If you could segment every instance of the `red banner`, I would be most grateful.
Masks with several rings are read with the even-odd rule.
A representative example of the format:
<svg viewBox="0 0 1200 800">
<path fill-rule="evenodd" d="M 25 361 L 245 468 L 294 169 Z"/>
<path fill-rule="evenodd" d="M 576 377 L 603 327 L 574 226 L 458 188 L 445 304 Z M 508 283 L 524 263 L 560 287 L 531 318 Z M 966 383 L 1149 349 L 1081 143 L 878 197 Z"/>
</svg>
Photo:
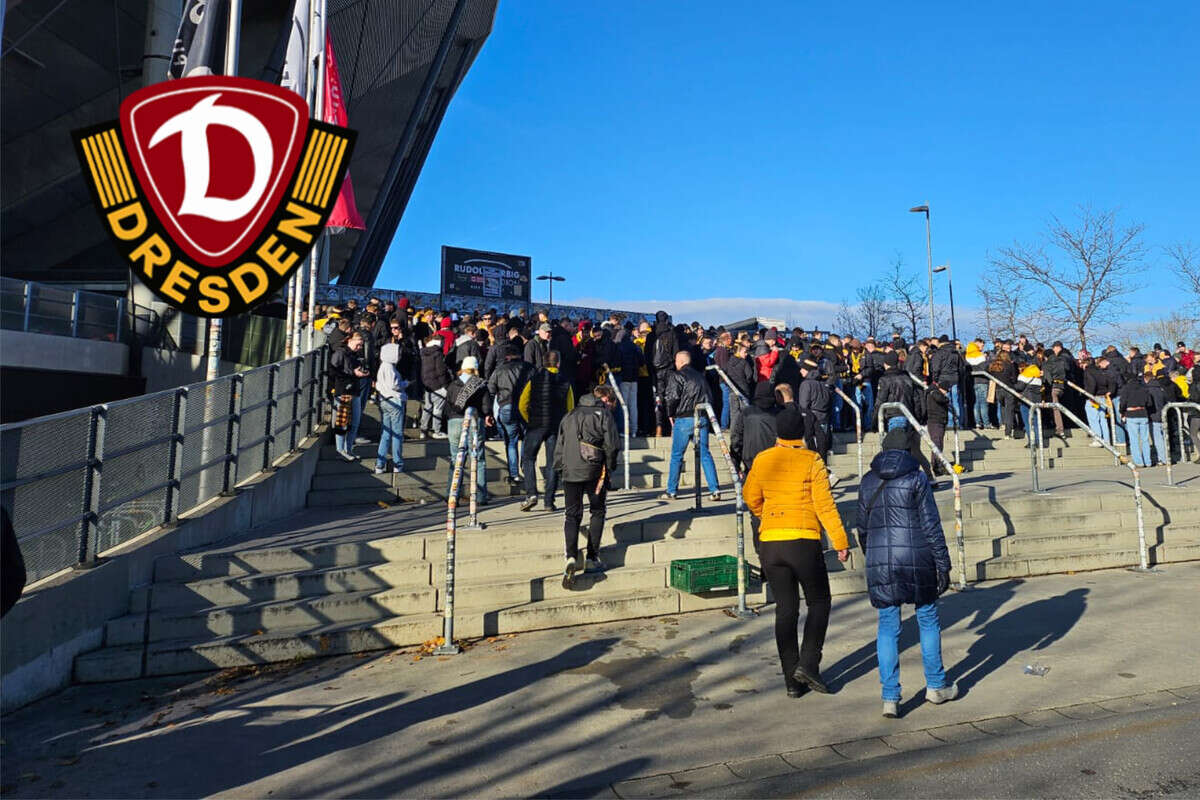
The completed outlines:
<svg viewBox="0 0 1200 800">
<path fill-rule="evenodd" d="M 344 104 L 341 84 L 331 38 L 327 32 L 326 39 L 323 121 L 346 127 L 348 123 L 348 116 Z M 348 170 L 327 222 L 326 227 L 365 229 L 365 224 L 356 206 L 351 178 Z"/>
</svg>

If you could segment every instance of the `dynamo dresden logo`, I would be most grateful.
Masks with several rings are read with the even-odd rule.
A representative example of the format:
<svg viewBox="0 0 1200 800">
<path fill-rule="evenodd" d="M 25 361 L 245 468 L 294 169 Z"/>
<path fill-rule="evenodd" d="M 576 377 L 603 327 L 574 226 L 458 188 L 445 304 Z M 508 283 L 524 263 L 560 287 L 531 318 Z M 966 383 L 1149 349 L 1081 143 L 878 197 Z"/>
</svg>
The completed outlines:
<svg viewBox="0 0 1200 800">
<path fill-rule="evenodd" d="M 355 138 L 354 131 L 309 119 L 308 108 L 300 96 L 288 89 L 252 79 L 214 76 L 168 81 L 136 91 L 121 104 L 120 120 L 73 133 L 77 152 L 105 228 L 140 280 L 171 306 L 201 317 L 225 317 L 245 312 L 279 290 L 312 249 L 334 205 L 348 165 Z"/>
</svg>

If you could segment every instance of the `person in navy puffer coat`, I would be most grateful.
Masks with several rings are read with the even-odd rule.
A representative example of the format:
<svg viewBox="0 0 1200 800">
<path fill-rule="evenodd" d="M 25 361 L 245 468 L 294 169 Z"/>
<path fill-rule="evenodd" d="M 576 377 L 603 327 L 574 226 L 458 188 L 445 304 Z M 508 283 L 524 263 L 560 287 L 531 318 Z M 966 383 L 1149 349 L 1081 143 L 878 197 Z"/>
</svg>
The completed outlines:
<svg viewBox="0 0 1200 800">
<path fill-rule="evenodd" d="M 951 564 L 932 488 L 918 461 L 908 453 L 907 434 L 903 430 L 889 431 L 860 486 L 857 515 L 861 546 L 865 551 L 869 600 L 879 613 L 877 652 L 885 717 L 896 717 L 901 696 L 898 644 L 901 604 L 915 604 L 926 682 L 926 696 L 932 703 L 942 703 L 957 696 L 957 685 L 947 686 L 941 655 L 940 625 L 936 600 L 948 587 Z"/>
</svg>

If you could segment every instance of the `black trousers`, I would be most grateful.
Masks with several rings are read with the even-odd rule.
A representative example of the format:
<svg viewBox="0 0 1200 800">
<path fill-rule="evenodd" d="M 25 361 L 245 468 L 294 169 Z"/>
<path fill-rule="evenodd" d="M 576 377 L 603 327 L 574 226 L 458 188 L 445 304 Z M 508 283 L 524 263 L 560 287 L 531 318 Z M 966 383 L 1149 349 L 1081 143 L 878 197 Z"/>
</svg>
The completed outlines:
<svg viewBox="0 0 1200 800">
<path fill-rule="evenodd" d="M 634 434 L 640 436 L 653 434 L 655 425 L 654 409 L 655 405 L 654 401 L 653 382 L 648 376 L 639 376 L 637 379 L 638 429 Z"/>
<path fill-rule="evenodd" d="M 786 682 L 791 686 L 793 673 L 800 663 L 815 674 L 819 667 L 831 609 L 830 587 L 821 541 L 809 539 L 761 542 L 762 570 L 769 583 L 775 602 L 775 632 L 777 647 Z M 798 643 L 799 596 L 802 587 L 808 610 L 804 626 L 803 645 Z"/>
<path fill-rule="evenodd" d="M 537 470 L 536 466 L 538 454 L 544 443 L 546 450 L 545 505 L 552 505 L 557 488 L 558 477 L 553 467 L 557 440 L 557 428 L 532 428 L 527 430 L 524 440 L 522 459 L 524 479 L 524 491 L 527 498 L 537 496 Z"/>
<path fill-rule="evenodd" d="M 597 481 L 578 482 L 564 481 L 563 486 L 565 513 L 564 525 L 565 553 L 567 557 L 577 558 L 579 554 L 578 545 L 578 536 L 583 514 L 583 497 L 587 496 L 589 504 L 589 521 L 587 539 L 586 557 L 595 558 L 599 550 L 606 514 L 607 487 L 596 492 Z"/>
</svg>

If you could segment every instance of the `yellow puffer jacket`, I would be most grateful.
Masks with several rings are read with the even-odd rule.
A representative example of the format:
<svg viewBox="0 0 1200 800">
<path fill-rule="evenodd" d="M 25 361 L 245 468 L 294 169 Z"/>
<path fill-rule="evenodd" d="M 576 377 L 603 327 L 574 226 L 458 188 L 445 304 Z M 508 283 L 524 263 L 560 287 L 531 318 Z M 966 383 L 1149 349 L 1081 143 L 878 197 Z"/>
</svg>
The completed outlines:
<svg viewBox="0 0 1200 800">
<path fill-rule="evenodd" d="M 743 490 L 745 502 L 752 513 L 761 519 L 760 536 L 761 541 L 778 541 L 800 539 L 820 539 L 820 531 L 823 526 L 834 549 L 840 550 L 848 548 L 847 536 L 832 496 L 824 463 L 817 454 L 805 448 L 802 441 L 778 439 L 776 446 L 757 454 Z"/>
</svg>

